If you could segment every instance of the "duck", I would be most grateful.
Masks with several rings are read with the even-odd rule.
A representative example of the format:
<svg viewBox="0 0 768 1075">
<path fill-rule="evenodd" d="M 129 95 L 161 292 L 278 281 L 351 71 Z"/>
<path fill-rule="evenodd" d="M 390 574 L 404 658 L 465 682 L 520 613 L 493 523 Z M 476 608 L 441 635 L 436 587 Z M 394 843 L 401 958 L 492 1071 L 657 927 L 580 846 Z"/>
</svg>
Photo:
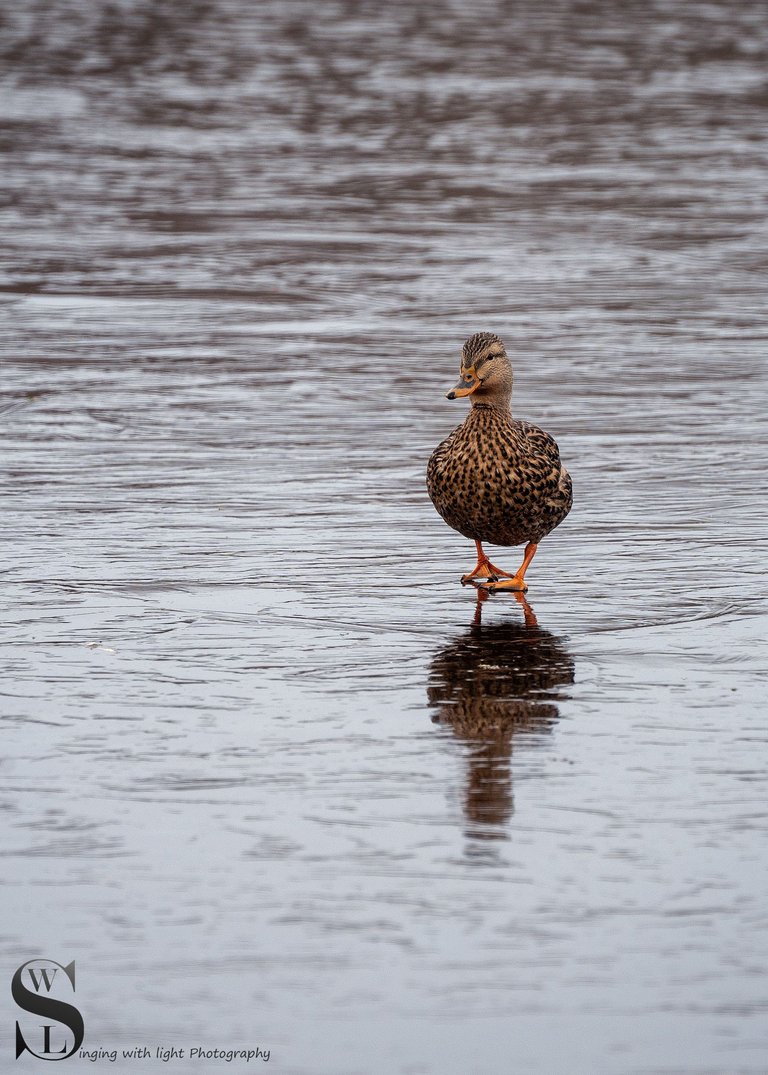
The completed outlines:
<svg viewBox="0 0 768 1075">
<path fill-rule="evenodd" d="M 566 518 L 572 506 L 572 480 L 561 461 L 558 446 L 549 434 L 530 422 L 513 419 L 511 412 L 513 369 L 502 339 L 492 332 L 477 332 L 463 344 L 458 384 L 446 394 L 448 399 L 470 397 L 470 410 L 466 419 L 432 452 L 427 469 L 427 489 L 435 509 L 449 526 L 476 544 L 477 565 L 460 580 L 492 593 L 500 591 L 527 592 L 525 576 L 540 542 Z M 483 543 L 509 547 L 525 544 L 522 563 L 514 574 L 494 566 L 484 551 Z"/>
</svg>

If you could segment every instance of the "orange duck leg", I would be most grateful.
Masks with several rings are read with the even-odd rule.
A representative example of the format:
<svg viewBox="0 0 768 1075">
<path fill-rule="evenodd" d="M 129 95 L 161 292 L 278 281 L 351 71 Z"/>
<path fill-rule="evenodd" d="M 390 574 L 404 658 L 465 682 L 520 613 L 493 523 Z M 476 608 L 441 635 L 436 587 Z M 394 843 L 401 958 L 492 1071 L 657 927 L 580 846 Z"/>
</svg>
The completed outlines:
<svg viewBox="0 0 768 1075">
<path fill-rule="evenodd" d="M 463 585 L 478 579 L 484 579 L 496 581 L 501 577 L 511 579 L 513 576 L 492 564 L 484 552 L 480 540 L 475 541 L 477 551 L 478 561 L 476 567 L 469 573 L 462 576 L 460 581 Z"/>
<path fill-rule="evenodd" d="M 479 584 L 485 590 L 492 593 L 503 591 L 526 592 L 528 587 L 524 580 L 525 574 L 537 550 L 537 544 L 530 542 L 526 546 L 522 564 L 513 577 L 507 573 L 501 572 L 506 577 L 500 580 L 489 576 L 487 581 Z M 493 570 L 498 574 L 498 569 Z"/>
</svg>

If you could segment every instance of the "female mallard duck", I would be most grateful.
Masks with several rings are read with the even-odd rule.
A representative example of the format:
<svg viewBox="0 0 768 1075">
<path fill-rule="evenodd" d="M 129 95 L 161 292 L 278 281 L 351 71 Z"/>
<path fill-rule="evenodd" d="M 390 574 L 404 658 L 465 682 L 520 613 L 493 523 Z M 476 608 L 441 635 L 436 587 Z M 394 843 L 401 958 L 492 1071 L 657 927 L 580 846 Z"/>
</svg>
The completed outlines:
<svg viewBox="0 0 768 1075">
<path fill-rule="evenodd" d="M 427 490 L 438 512 L 451 527 L 476 543 L 478 560 L 476 567 L 461 578 L 462 584 L 478 579 L 484 590 L 527 591 L 524 575 L 537 550 L 537 544 L 567 516 L 572 504 L 571 478 L 561 463 L 557 444 L 548 434 L 529 422 L 513 420 L 510 410 L 513 377 L 511 365 L 500 337 L 490 333 L 477 333 L 467 340 L 463 348 L 459 382 L 446 398 L 472 396 L 468 418 L 432 453 L 427 470 Z M 523 562 L 514 576 L 494 566 L 483 551 L 482 542 L 511 547 L 526 542 Z"/>
</svg>

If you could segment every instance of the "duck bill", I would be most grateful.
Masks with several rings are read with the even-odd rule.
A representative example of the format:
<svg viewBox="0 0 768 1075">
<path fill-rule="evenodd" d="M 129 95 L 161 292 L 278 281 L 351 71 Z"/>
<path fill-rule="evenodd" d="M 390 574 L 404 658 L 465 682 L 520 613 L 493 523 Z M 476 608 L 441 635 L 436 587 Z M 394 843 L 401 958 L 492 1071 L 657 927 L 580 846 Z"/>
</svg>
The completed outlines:
<svg viewBox="0 0 768 1075">
<path fill-rule="evenodd" d="M 447 393 L 447 398 L 450 400 L 471 395 L 480 387 L 481 382 L 473 369 L 465 372 L 451 391 Z"/>
</svg>

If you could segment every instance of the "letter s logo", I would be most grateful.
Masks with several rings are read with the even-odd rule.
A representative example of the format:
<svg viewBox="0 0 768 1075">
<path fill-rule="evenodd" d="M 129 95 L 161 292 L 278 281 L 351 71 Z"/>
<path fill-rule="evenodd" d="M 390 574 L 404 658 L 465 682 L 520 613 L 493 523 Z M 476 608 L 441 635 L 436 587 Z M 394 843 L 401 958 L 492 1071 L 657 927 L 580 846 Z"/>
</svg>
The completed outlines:
<svg viewBox="0 0 768 1075">
<path fill-rule="evenodd" d="M 43 987 L 48 995 L 54 987 L 58 969 L 62 971 L 75 991 L 75 961 L 65 967 L 55 961 L 43 959 L 34 959 L 27 962 L 17 969 L 11 982 L 11 993 L 16 1004 L 27 1012 L 64 1025 L 71 1031 L 74 1040 L 70 1048 L 66 1040 L 62 1048 L 52 1049 L 51 1042 L 52 1023 L 42 1024 L 43 1046 L 41 1053 L 35 1052 L 26 1041 L 18 1022 L 16 1022 L 16 1059 L 26 1050 L 39 1059 L 52 1060 L 65 1059 L 75 1053 L 82 1043 L 84 1035 L 84 1023 L 79 1010 L 70 1004 L 40 992 Z M 26 987 L 22 979 L 25 969 L 35 991 Z M 34 970 L 32 964 L 47 964 Z"/>
</svg>

